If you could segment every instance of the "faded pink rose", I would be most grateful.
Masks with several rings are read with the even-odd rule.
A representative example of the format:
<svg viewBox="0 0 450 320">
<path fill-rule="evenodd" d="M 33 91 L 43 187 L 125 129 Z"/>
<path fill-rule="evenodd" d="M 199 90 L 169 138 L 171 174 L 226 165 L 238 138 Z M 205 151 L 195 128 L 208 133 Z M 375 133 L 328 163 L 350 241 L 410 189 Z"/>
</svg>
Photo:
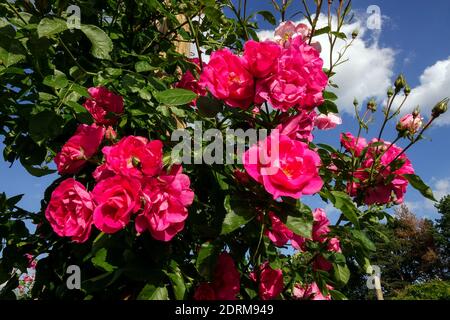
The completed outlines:
<svg viewBox="0 0 450 320">
<path fill-rule="evenodd" d="M 95 173 L 94 176 L 101 176 L 100 173 L 104 170 L 108 170 L 117 174 L 133 177 L 140 178 L 144 175 L 150 177 L 159 173 L 162 168 L 162 142 L 159 140 L 154 140 L 150 141 L 143 137 L 137 136 L 128 136 L 123 138 L 116 145 L 104 147 L 102 151 L 105 156 L 106 162 L 106 166 L 99 168 L 101 172 L 99 173 Z"/>
<path fill-rule="evenodd" d="M 258 42 L 251 40 L 244 43 L 244 51 L 243 58 L 246 62 L 249 70 L 255 78 L 264 78 L 276 72 L 278 65 L 278 59 L 281 53 L 281 47 L 277 43 L 270 41 Z"/>
<path fill-rule="evenodd" d="M 318 173 L 318 168 L 320 165 L 320 158 L 317 153 L 309 149 L 307 144 L 300 141 L 293 140 L 287 136 L 283 135 L 272 134 L 265 139 L 260 141 L 243 154 L 243 161 L 245 169 L 252 178 L 264 185 L 266 191 L 273 195 L 274 199 L 283 196 L 288 196 L 297 199 L 304 195 L 309 195 L 318 192 L 322 187 L 323 183 Z"/>
<path fill-rule="evenodd" d="M 88 91 L 91 97 L 85 101 L 83 105 L 90 113 L 94 119 L 97 124 L 102 125 L 112 125 L 116 124 L 118 117 L 123 113 L 124 107 L 123 98 L 119 95 L 115 94 L 104 87 L 92 87 L 88 89 Z"/>
<path fill-rule="evenodd" d="M 337 125 L 341 125 L 342 124 L 342 120 L 338 115 L 331 113 L 327 115 L 321 114 L 316 117 L 315 121 L 315 125 L 318 129 L 323 130 L 327 130 L 334 129 Z"/>
<path fill-rule="evenodd" d="M 423 117 L 420 116 L 420 114 L 415 115 L 411 114 L 407 114 L 401 118 L 397 124 L 396 129 L 401 133 L 407 133 L 411 135 L 415 134 L 422 127 L 423 123 Z"/>
<path fill-rule="evenodd" d="M 240 290 L 240 275 L 231 256 L 228 253 L 224 252 L 219 255 L 214 272 L 212 283 L 202 283 L 196 290 L 194 296 L 194 300 L 236 300 Z"/>
<path fill-rule="evenodd" d="M 312 282 L 314 283 L 303 285 L 299 284 L 295 284 L 294 288 L 293 289 L 293 296 L 295 299 L 312 300 L 331 300 L 331 295 L 324 296 L 321 292 L 316 282 Z M 327 285 L 327 289 L 329 290 L 333 290 L 333 286 Z"/>
<path fill-rule="evenodd" d="M 116 175 L 103 180 L 96 184 L 92 192 L 92 198 L 97 206 L 94 211 L 93 218 L 95 226 L 100 230 L 106 233 L 114 233 L 124 228 L 129 222 L 132 214 L 137 212 L 140 208 L 140 191 L 141 187 L 139 181 L 133 178 Z"/>
<path fill-rule="evenodd" d="M 45 215 L 55 233 L 62 237 L 70 237 L 74 242 L 81 243 L 86 241 L 90 235 L 93 217 L 94 204 L 89 193 L 82 184 L 72 178 L 69 178 L 60 183 L 58 187 L 53 192 L 45 212 Z"/>
<path fill-rule="evenodd" d="M 254 96 L 254 82 L 253 77 L 249 71 L 245 61 L 240 57 L 234 54 L 229 49 L 222 49 L 212 53 L 208 64 L 204 66 L 199 82 L 202 87 L 208 89 L 214 97 L 223 101 L 231 107 L 238 107 L 243 109 L 247 109 L 252 101 Z"/>
<path fill-rule="evenodd" d="M 265 101 L 269 102 L 274 108 L 285 112 L 292 108 L 312 110 L 315 107 L 323 103 L 322 93 L 328 83 L 328 79 L 322 69 L 323 65 L 323 61 L 315 49 L 302 41 L 300 37 L 293 39 L 291 45 L 287 48 L 282 50 L 282 54 L 278 62 L 278 72 L 268 78 L 257 81 L 256 86 L 256 90 L 255 103 L 260 104 Z"/>
<path fill-rule="evenodd" d="M 259 295 L 262 300 L 266 300 L 275 299 L 283 291 L 284 287 L 283 277 L 282 270 L 278 269 L 275 270 L 271 268 L 268 262 L 266 262 L 260 266 L 259 281 Z"/>
<path fill-rule="evenodd" d="M 181 88 L 189 90 L 197 94 L 197 96 L 205 96 L 206 94 L 206 90 L 199 85 L 198 79 L 194 76 L 190 70 L 187 70 L 182 76 L 179 82 L 175 85 L 177 88 Z M 199 66 L 200 62 L 198 58 L 193 58 L 188 60 L 195 65 L 195 68 L 198 74 L 200 72 L 200 68 Z M 196 99 L 191 102 L 191 105 L 195 105 L 197 99 Z"/>
<path fill-rule="evenodd" d="M 285 245 L 293 236 L 293 232 L 287 228 L 287 227 L 273 212 L 269 212 L 269 218 L 271 222 L 271 229 L 265 229 L 265 234 L 276 246 L 281 247 Z"/>
<path fill-rule="evenodd" d="M 313 132 L 315 119 L 317 115 L 315 111 L 309 111 L 303 110 L 295 116 L 287 116 L 283 117 L 282 122 L 276 127 L 280 132 L 280 134 L 289 136 L 292 140 L 298 140 L 306 142 L 311 142 L 313 139 L 312 130 Z"/>
<path fill-rule="evenodd" d="M 367 147 L 367 140 L 361 137 L 357 138 L 352 135 L 352 134 L 348 132 L 346 133 L 341 133 L 340 137 L 340 141 L 342 145 L 347 151 L 355 154 L 355 156 L 360 156 L 363 150 L 363 149 Z"/>
<path fill-rule="evenodd" d="M 56 163 L 57 169 L 60 174 L 72 174 L 77 173 L 98 150 L 99 147 L 102 142 L 105 132 L 105 128 L 94 125 L 90 125 L 80 124 L 75 133 L 64 145 L 59 153 L 55 156 L 54 161 Z"/>
<path fill-rule="evenodd" d="M 155 239 L 162 241 L 169 241 L 179 232 L 184 228 L 184 223 L 188 216 L 188 211 L 186 207 L 192 203 L 194 198 L 194 194 L 190 188 L 190 180 L 188 176 L 182 173 L 182 167 L 179 165 L 173 165 L 170 172 L 166 173 L 162 173 L 156 178 L 149 179 L 146 183 L 142 191 L 143 202 L 145 202 L 143 212 L 136 217 L 135 224 L 136 230 L 141 233 L 148 229 Z"/>
<path fill-rule="evenodd" d="M 403 202 L 405 192 L 408 185 L 408 181 L 403 174 L 414 174 L 414 170 L 410 161 L 404 153 L 397 157 L 404 149 L 385 141 L 373 139 L 369 145 L 365 158 L 361 165 L 354 174 L 354 177 L 358 179 L 358 182 L 348 183 L 347 190 L 351 196 L 355 196 L 359 194 L 363 195 L 364 203 L 368 205 L 375 204 L 386 204 L 392 202 L 399 204 Z M 403 161 L 403 164 L 392 171 L 390 165 L 395 158 L 399 161 Z M 377 177 L 369 187 L 369 182 L 372 165 L 374 166 L 373 177 Z M 374 163 L 378 157 L 380 160 Z M 383 145 L 378 144 L 382 141 Z"/>
</svg>

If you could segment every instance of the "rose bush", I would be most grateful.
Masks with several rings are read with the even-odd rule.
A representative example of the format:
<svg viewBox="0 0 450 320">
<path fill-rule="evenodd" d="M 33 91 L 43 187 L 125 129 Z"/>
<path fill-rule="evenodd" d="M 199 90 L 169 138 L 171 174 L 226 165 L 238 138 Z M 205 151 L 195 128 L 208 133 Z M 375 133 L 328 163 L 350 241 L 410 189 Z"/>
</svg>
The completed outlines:
<svg viewBox="0 0 450 320">
<path fill-rule="evenodd" d="M 406 152 L 447 108 L 448 98 L 438 103 L 428 118 L 417 111 L 398 120 L 398 137 L 386 137 L 385 128 L 399 112 L 393 102 L 402 92 L 407 99 L 410 89 L 401 75 L 387 91 L 383 112 L 377 112 L 374 100 L 356 110 L 357 132 L 340 133 L 340 118 L 332 79 L 343 55 L 331 55 L 330 65 L 324 65 L 317 35 L 327 33 L 329 41 L 346 40 L 349 47 L 357 34 L 346 35 L 329 10 L 329 26 L 317 26 L 318 16 L 308 14 L 305 24 L 285 21 L 287 6 L 277 6 L 282 22 L 277 28 L 275 15 L 268 11 L 248 15 L 229 1 L 189 0 L 125 1 L 72 1 L 81 8 L 82 18 L 79 27 L 71 28 L 63 2 L 19 1 L 0 4 L 0 133 L 4 138 L 4 159 L 11 163 L 18 161 L 32 176 L 56 175 L 43 196 L 40 212 L 32 213 L 18 207 L 21 196 L 8 198 L 0 193 L 0 283 L 6 283 L 0 291 L 0 297 L 12 298 L 13 290 L 19 286 L 19 271 L 25 273 L 31 258 L 37 270 L 28 297 L 35 299 L 264 299 L 344 299 L 345 285 L 352 276 L 349 266 L 366 271 L 370 252 L 377 249 L 370 239 L 375 225 L 391 218 L 388 208 L 403 202 L 406 189 L 413 187 L 432 200 L 434 195 L 415 172 Z M 232 129 L 265 129 L 268 134 L 248 143 L 240 154 L 237 147 L 227 157 L 234 161 L 225 164 L 197 161 L 203 150 L 209 150 L 208 138 L 182 149 L 194 162 L 175 159 L 172 152 L 178 148 L 175 132 L 195 136 L 199 121 L 205 130 L 214 129 L 216 138 Z M 274 25 L 273 40 L 259 41 L 254 15 L 258 14 Z M 82 273 L 81 290 L 71 290 L 66 285 L 67 267 L 78 264 Z M 319 143 L 314 130 L 328 130 L 335 135 L 336 146 Z M 339 21 L 347 21 L 350 0 L 331 5 L 338 6 Z M 379 133 L 369 132 L 370 115 L 382 116 Z M 322 14 L 324 1 L 315 1 L 317 7 L 304 11 Z M 313 210 L 304 203 L 313 196 L 321 206 Z M 339 213 L 338 219 L 331 219 L 325 209 L 333 206 Z M 196 59 L 183 48 L 188 43 L 196 53 Z"/>
</svg>

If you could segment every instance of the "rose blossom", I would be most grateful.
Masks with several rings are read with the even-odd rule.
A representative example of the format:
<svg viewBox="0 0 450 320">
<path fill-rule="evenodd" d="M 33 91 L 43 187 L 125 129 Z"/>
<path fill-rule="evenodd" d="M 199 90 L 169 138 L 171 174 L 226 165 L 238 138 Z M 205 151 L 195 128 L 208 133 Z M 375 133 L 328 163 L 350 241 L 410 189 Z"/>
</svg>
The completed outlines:
<svg viewBox="0 0 450 320">
<path fill-rule="evenodd" d="M 302 110 L 300 113 L 294 116 L 286 116 L 282 117 L 281 123 L 276 127 L 280 132 L 280 134 L 289 136 L 292 140 L 298 140 L 306 142 L 311 142 L 313 139 L 312 130 L 313 132 L 315 119 L 317 115 L 315 111 L 310 111 Z"/>
<path fill-rule="evenodd" d="M 190 188 L 190 180 L 188 176 L 182 173 L 182 167 L 179 165 L 173 165 L 170 172 L 166 173 L 162 173 L 156 178 L 149 179 L 144 187 L 142 191 L 142 196 L 145 203 L 144 208 L 142 213 L 136 217 L 135 225 L 137 232 L 141 233 L 148 229 L 154 238 L 161 241 L 169 241 L 179 232 L 184 228 L 184 223 L 188 216 L 187 207 L 193 202 L 194 194 Z"/>
<path fill-rule="evenodd" d="M 423 123 L 423 118 L 419 115 L 407 114 L 401 118 L 397 124 L 396 129 L 401 133 L 405 133 L 405 132 L 411 135 L 415 134 L 422 127 Z"/>
<path fill-rule="evenodd" d="M 231 107 L 238 107 L 243 109 L 247 109 L 252 101 L 254 96 L 254 81 L 252 76 L 248 70 L 245 60 L 234 54 L 229 49 L 222 49 L 212 53 L 209 63 L 204 66 L 199 82 L 202 87 L 208 89 L 214 97 L 223 101 Z"/>
<path fill-rule="evenodd" d="M 187 70 L 182 76 L 179 82 L 175 85 L 177 88 L 181 88 L 189 90 L 197 94 L 197 96 L 205 96 L 206 94 L 206 90 L 199 85 L 198 81 L 195 76 L 194 76 L 190 70 Z M 195 65 L 196 72 L 200 72 L 200 65 L 199 67 L 200 62 L 198 58 L 193 58 L 188 60 Z M 196 100 L 198 99 L 194 99 L 191 103 L 191 105 L 196 105 Z"/>
<path fill-rule="evenodd" d="M 358 157 L 361 154 L 363 150 L 367 145 L 366 139 L 359 137 L 357 140 L 351 133 L 347 132 L 348 133 L 341 133 L 340 137 L 340 141 L 346 150 L 350 152 L 356 154 L 354 155 Z"/>
<path fill-rule="evenodd" d="M 347 190 L 351 196 L 355 196 L 359 193 L 363 194 L 364 203 L 368 205 L 375 204 L 386 204 L 392 201 L 398 204 L 402 203 L 408 185 L 408 181 L 403 174 L 413 174 L 414 170 L 410 161 L 404 153 L 400 155 L 403 150 L 399 147 L 390 143 L 381 140 L 373 139 L 369 145 L 365 158 L 361 165 L 354 174 L 354 177 L 358 179 L 358 182 L 348 183 Z M 403 161 L 402 165 L 392 170 L 390 165 L 395 158 L 399 161 Z M 373 166 L 372 180 L 374 180 L 373 185 L 367 186 Z M 381 158 L 374 164 L 376 158 L 380 157 L 381 154 Z M 377 143 L 382 141 L 383 145 Z"/>
<path fill-rule="evenodd" d="M 331 270 L 332 266 L 331 262 L 326 259 L 323 255 L 318 255 L 315 259 L 313 265 L 313 269 L 316 270 L 322 270 L 327 271 Z M 340 253 L 342 252 L 339 239 L 335 237 L 328 240 L 327 249 L 327 251 Z"/>
<path fill-rule="evenodd" d="M 321 300 L 331 300 L 331 295 L 324 296 L 321 292 L 316 282 L 312 282 L 314 283 L 304 285 L 296 284 L 295 285 L 293 289 L 293 297 L 297 299 Z M 329 290 L 333 290 L 333 286 L 327 285 L 327 289 Z"/>
<path fill-rule="evenodd" d="M 244 43 L 244 50 L 243 59 L 247 62 L 248 70 L 257 78 L 264 78 L 277 71 L 278 63 L 278 59 L 281 53 L 281 47 L 277 43 L 270 41 L 258 42 L 251 40 Z"/>
<path fill-rule="evenodd" d="M 89 126 L 85 124 L 80 124 L 77 129 L 74 135 L 65 143 L 60 152 L 55 155 L 54 162 L 56 163 L 57 169 L 60 174 L 72 174 L 76 173 L 86 164 L 88 159 L 96 153 L 103 139 L 105 132 L 105 128 L 94 125 Z"/>
<path fill-rule="evenodd" d="M 150 141 L 143 137 L 137 136 L 129 136 L 122 138 L 116 145 L 104 147 L 102 151 L 105 156 L 106 161 L 106 165 L 98 168 L 99 171 L 94 173 L 94 176 L 100 177 L 104 169 L 114 173 L 137 178 L 142 178 L 143 174 L 150 177 L 156 175 L 162 169 L 162 142 L 159 140 L 154 140 Z"/>
<path fill-rule="evenodd" d="M 236 296 L 239 294 L 240 288 L 240 275 L 231 256 L 228 253 L 224 252 L 219 255 L 214 272 L 212 283 L 202 283 L 196 290 L 194 296 L 194 300 L 236 300 Z"/>
<path fill-rule="evenodd" d="M 293 232 L 287 228 L 287 227 L 273 212 L 269 212 L 269 218 L 271 222 L 271 230 L 265 229 L 265 234 L 276 246 L 280 247 L 286 244 L 293 236 Z"/>
<path fill-rule="evenodd" d="M 266 262 L 260 266 L 259 282 L 259 295 L 262 300 L 267 300 L 274 299 L 282 292 L 284 287 L 282 270 L 278 269 L 275 270 L 271 268 L 268 262 Z"/>
<path fill-rule="evenodd" d="M 326 214 L 324 210 L 320 208 L 317 208 L 313 213 L 314 220 L 312 234 L 312 240 L 315 241 L 324 242 L 325 240 L 325 236 L 330 232 L 329 225 L 330 224 Z"/>
<path fill-rule="evenodd" d="M 337 125 L 341 125 L 342 124 L 342 120 L 338 115 L 331 113 L 327 115 L 321 114 L 315 118 L 315 125 L 318 129 L 323 130 L 327 130 L 334 129 Z"/>
<path fill-rule="evenodd" d="M 311 110 L 315 107 L 320 105 L 323 101 L 322 93 L 328 83 L 328 79 L 322 69 L 323 65 L 323 61 L 316 50 L 302 41 L 300 37 L 296 37 L 287 49 L 283 49 L 282 54 L 278 62 L 278 72 L 268 78 L 257 81 L 256 86 L 256 90 L 255 103 L 260 104 L 267 100 L 274 108 L 285 112 L 294 107 L 301 109 Z"/>
<path fill-rule="evenodd" d="M 85 101 L 83 105 L 90 113 L 94 119 L 97 124 L 102 125 L 112 125 L 116 124 L 117 120 L 117 116 L 123 113 L 124 106 L 123 99 L 121 96 L 114 93 L 103 87 L 92 87 L 88 89 L 88 91 L 91 97 Z"/>
<path fill-rule="evenodd" d="M 124 228 L 130 220 L 131 215 L 139 210 L 141 205 L 139 196 L 140 192 L 140 184 L 138 180 L 132 178 L 119 175 L 115 175 L 97 183 L 92 192 L 93 199 L 97 206 L 94 211 L 93 216 L 95 226 L 100 230 L 106 233 L 114 233 Z"/>
<path fill-rule="evenodd" d="M 264 185 L 266 191 L 272 194 L 275 199 L 281 196 L 288 196 L 297 199 L 304 195 L 309 195 L 320 191 L 323 183 L 318 173 L 318 167 L 320 164 L 320 158 L 317 153 L 309 149 L 307 144 L 294 140 L 284 135 L 271 134 L 270 136 L 254 145 L 243 154 L 243 161 L 245 169 L 252 178 Z"/>
<path fill-rule="evenodd" d="M 90 234 L 92 222 L 92 216 L 94 208 L 94 204 L 89 193 L 82 184 L 78 182 L 73 178 L 69 178 L 60 183 L 58 187 L 53 192 L 45 212 L 45 216 L 55 233 L 62 237 L 71 237 L 74 242 L 82 243 L 86 241 Z"/>
</svg>

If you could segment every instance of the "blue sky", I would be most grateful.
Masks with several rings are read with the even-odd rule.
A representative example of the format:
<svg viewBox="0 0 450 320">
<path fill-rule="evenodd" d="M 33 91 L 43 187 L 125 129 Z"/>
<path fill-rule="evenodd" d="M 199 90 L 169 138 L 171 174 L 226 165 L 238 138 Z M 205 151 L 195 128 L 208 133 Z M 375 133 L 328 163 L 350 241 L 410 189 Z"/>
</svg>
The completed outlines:
<svg viewBox="0 0 450 320">
<path fill-rule="evenodd" d="M 426 117 L 433 103 L 450 94 L 450 34 L 448 24 L 450 20 L 450 0 L 434 0 L 426 4 L 420 0 L 377 1 L 355 0 L 353 8 L 363 29 L 367 18 L 366 10 L 369 5 L 376 5 L 380 7 L 383 18 L 382 28 L 379 32 L 365 31 L 361 40 L 361 47 L 350 53 L 350 61 L 340 69 L 335 70 L 344 74 L 340 79 L 348 85 L 341 88 L 339 93 L 348 98 L 342 100 L 342 115 L 344 122 L 337 130 L 315 133 L 316 141 L 338 145 L 338 136 L 341 131 L 356 131 L 354 118 L 343 110 L 349 110 L 349 99 L 355 95 L 361 102 L 373 93 L 381 102 L 383 98 L 381 93 L 386 91 L 385 79 L 393 79 L 400 72 L 404 73 L 415 94 L 412 103 L 419 102 Z M 449 164 L 450 154 L 450 116 L 427 132 L 428 140 L 424 140 L 407 152 L 416 171 L 435 191 L 439 197 L 450 192 L 450 168 Z M 20 205 L 29 210 L 38 210 L 45 188 L 55 179 L 56 175 L 37 178 L 30 175 L 17 163 L 11 167 L 1 159 L 0 164 L 0 192 L 5 191 L 8 196 L 25 193 Z M 416 214 L 432 218 L 439 217 L 431 202 L 425 200 L 413 189 L 409 187 L 406 200 Z M 271 0 L 249 0 L 248 12 L 263 10 L 271 10 Z M 379 127 L 379 117 L 375 121 L 373 131 L 367 135 L 368 139 L 375 136 Z M 392 140 L 396 135 L 394 130 L 387 130 L 385 140 Z M 261 29 L 271 30 L 272 26 L 259 19 Z M 373 86 L 361 89 L 360 85 L 366 79 Z M 311 198 L 303 200 L 313 206 L 321 205 Z M 299 10 L 300 1 L 295 1 L 291 13 Z M 364 61 L 366 55 L 375 59 L 380 62 Z M 433 87 L 426 80 L 433 78 Z M 351 68 L 359 63 L 363 68 Z M 300 20 L 299 15 L 293 20 Z"/>
</svg>

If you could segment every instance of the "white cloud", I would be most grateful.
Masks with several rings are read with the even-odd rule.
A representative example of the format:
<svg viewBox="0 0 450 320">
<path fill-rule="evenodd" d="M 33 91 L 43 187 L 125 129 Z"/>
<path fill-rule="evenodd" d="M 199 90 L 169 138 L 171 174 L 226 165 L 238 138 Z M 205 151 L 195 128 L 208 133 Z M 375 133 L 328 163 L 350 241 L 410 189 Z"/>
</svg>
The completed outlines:
<svg viewBox="0 0 450 320">
<path fill-rule="evenodd" d="M 331 80 L 338 85 L 339 89 L 330 88 L 330 90 L 336 92 L 339 98 L 337 102 L 340 109 L 351 114 L 354 113 L 353 101 L 355 97 L 361 102 L 369 98 L 374 97 L 381 101 L 385 96 L 386 91 L 391 82 L 393 71 L 395 52 L 392 48 L 381 48 L 378 43 L 379 31 L 374 32 L 366 29 L 365 24 L 362 23 L 363 19 L 356 19 L 353 23 L 344 26 L 342 31 L 351 39 L 351 34 L 356 28 L 360 31 L 352 46 L 347 51 L 343 59 L 344 60 L 348 58 L 350 60 L 336 67 L 336 74 Z M 324 67 L 329 68 L 330 64 L 329 51 L 330 46 L 326 34 L 313 38 L 321 42 L 322 50 L 321 56 L 324 61 Z M 339 51 L 341 51 L 345 45 L 345 41 L 338 39 L 335 46 L 333 60 L 335 60 Z M 273 30 L 264 30 L 257 33 L 260 39 L 269 39 L 273 37 Z M 318 24 L 318 29 L 327 25 L 326 17 L 321 17 Z"/>
<path fill-rule="evenodd" d="M 450 56 L 445 60 L 437 61 L 435 64 L 426 68 L 420 77 L 420 84 L 416 87 L 412 88 L 410 95 L 409 95 L 404 107 L 402 107 L 402 113 L 411 112 L 416 106 L 420 106 L 421 113 L 425 116 L 429 116 L 433 107 L 442 99 L 450 96 Z M 450 124 L 450 112 L 447 112 L 438 118 L 435 123 L 438 125 L 446 125 Z M 396 99 L 397 105 L 402 99 Z"/>
</svg>

